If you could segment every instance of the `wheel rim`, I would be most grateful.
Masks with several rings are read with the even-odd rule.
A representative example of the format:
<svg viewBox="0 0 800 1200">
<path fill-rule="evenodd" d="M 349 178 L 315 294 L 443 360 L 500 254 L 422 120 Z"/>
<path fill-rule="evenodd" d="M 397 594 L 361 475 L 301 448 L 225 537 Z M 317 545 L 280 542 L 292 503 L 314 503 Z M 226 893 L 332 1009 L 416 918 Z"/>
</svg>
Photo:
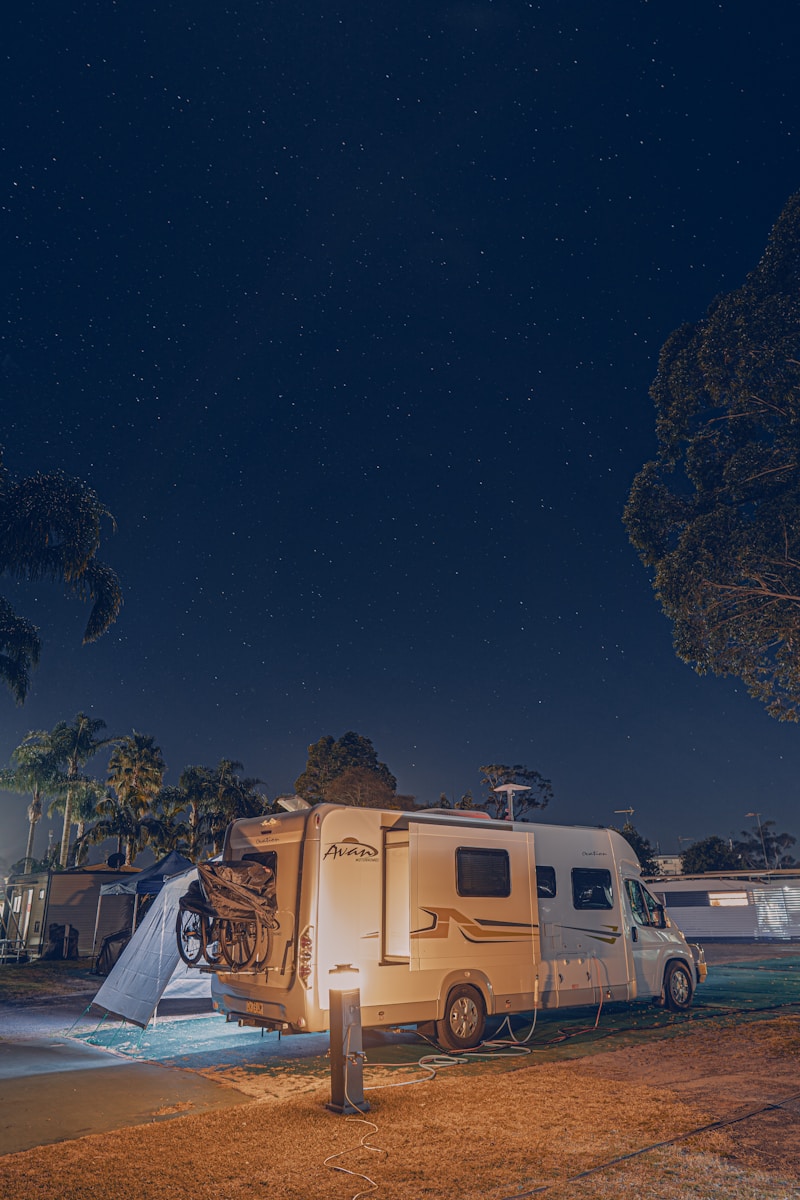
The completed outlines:
<svg viewBox="0 0 800 1200">
<path fill-rule="evenodd" d="M 449 1018 L 449 1024 L 454 1036 L 462 1041 L 471 1038 L 477 1029 L 479 1021 L 479 1015 L 477 1007 L 473 999 L 468 996 L 461 996 L 451 1006 Z"/>
<path fill-rule="evenodd" d="M 688 1002 L 690 995 L 690 986 L 687 974 L 682 969 L 678 969 L 672 972 L 670 980 L 670 993 L 674 1001 L 678 1004 L 683 1005 Z"/>
</svg>

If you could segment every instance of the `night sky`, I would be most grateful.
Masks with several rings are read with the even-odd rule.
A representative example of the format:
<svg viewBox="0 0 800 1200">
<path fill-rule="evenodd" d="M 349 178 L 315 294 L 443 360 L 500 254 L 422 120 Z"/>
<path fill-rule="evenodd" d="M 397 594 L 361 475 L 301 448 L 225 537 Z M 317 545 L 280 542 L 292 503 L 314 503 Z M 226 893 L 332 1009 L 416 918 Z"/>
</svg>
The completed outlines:
<svg viewBox="0 0 800 1200">
<path fill-rule="evenodd" d="M 565 0 L 557 5 L 491 0 L 343 5 L 320 2 L 39 0 L 3 18 L 2 263 L 6 310 L 0 359 L 0 438 L 13 476 L 60 468 L 89 482 L 116 517 L 99 554 L 121 574 L 126 602 L 116 625 L 94 646 L 79 645 L 88 610 L 52 585 L 0 586 L 21 613 L 41 625 L 45 651 L 24 708 L 0 697 L 0 763 L 27 732 L 88 711 L 115 733 L 150 732 L 162 747 L 173 784 L 185 765 L 235 758 L 274 795 L 291 790 L 313 740 L 354 730 L 370 738 L 404 791 L 428 802 L 480 789 L 479 764 L 521 761 L 553 780 L 553 821 L 621 824 L 632 807 L 634 824 L 665 852 L 712 833 L 737 835 L 753 810 L 796 833 L 800 729 L 772 721 L 735 680 L 698 677 L 673 654 L 670 631 L 620 520 L 633 475 L 655 452 L 654 412 L 648 393 L 663 340 L 753 269 L 785 200 L 800 187 L 800 97 L 793 18 L 750 3 Z M 26 797 L 0 794 L 0 858 L 8 864 L 25 851 Z M 47 821 L 34 850 L 45 853 Z"/>
</svg>

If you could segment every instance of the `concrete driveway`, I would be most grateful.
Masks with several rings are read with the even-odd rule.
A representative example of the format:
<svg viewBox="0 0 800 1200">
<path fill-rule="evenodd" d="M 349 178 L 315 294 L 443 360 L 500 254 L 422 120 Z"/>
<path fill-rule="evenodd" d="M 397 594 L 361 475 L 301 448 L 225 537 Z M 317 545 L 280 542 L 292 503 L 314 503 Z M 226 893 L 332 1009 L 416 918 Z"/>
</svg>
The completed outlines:
<svg viewBox="0 0 800 1200">
<path fill-rule="evenodd" d="M 29 1036 L 16 1040 L 0 1037 L 0 1155 L 131 1125 L 166 1119 L 175 1115 L 212 1110 L 250 1102 L 250 1098 L 233 1087 L 222 1085 L 194 1072 L 115 1056 L 100 1048 L 62 1036 Z"/>
</svg>

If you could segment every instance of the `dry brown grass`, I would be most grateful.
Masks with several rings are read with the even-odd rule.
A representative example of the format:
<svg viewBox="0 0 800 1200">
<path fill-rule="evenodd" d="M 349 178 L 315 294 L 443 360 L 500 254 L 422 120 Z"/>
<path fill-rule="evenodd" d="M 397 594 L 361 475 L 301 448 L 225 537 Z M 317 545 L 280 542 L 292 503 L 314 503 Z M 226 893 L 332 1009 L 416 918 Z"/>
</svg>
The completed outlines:
<svg viewBox="0 0 800 1200">
<path fill-rule="evenodd" d="M 636 1153 L 703 1126 L 714 1116 L 669 1094 L 664 1088 L 597 1076 L 578 1061 L 553 1065 L 540 1064 L 502 1073 L 439 1076 L 432 1082 L 368 1092 L 372 1108 L 365 1123 L 329 1113 L 324 1106 L 330 1092 L 323 1083 L 306 1096 L 283 1100 L 254 1100 L 239 1107 L 200 1116 L 181 1117 L 0 1158 L 0 1194 L 19 1200 L 128 1200 L 248 1200 L 265 1197 L 286 1200 L 347 1200 L 365 1189 L 378 1200 L 500 1200 L 545 1187 L 548 1200 L 618 1196 L 728 1200 L 761 1200 L 798 1195 L 798 1180 L 764 1173 L 728 1160 L 732 1145 L 725 1131 L 706 1132 L 671 1147 Z M 570 1178 L 626 1155 L 637 1156 L 569 1183 Z M 373 1192 L 361 1176 L 331 1169 L 334 1165 L 366 1175 L 379 1185 Z M 327 1157 L 347 1152 L 326 1167 Z M 369 1083 L 378 1082 L 378 1072 L 370 1072 Z"/>
</svg>

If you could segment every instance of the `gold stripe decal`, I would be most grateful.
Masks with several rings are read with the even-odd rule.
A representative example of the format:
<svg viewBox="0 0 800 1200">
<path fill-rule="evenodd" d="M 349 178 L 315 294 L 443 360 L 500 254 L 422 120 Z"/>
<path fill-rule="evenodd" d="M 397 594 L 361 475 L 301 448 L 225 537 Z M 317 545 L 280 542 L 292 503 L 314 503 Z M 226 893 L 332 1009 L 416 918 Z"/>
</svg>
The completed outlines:
<svg viewBox="0 0 800 1200">
<path fill-rule="evenodd" d="M 456 926 L 466 940 L 477 943 L 508 942 L 530 940 L 534 926 L 510 922 L 506 924 L 493 922 L 490 930 L 481 923 L 452 908 L 425 908 L 421 910 L 431 916 L 432 924 L 426 928 L 412 931 L 410 937 L 417 940 L 440 940 L 449 938 L 451 922 Z"/>
</svg>

